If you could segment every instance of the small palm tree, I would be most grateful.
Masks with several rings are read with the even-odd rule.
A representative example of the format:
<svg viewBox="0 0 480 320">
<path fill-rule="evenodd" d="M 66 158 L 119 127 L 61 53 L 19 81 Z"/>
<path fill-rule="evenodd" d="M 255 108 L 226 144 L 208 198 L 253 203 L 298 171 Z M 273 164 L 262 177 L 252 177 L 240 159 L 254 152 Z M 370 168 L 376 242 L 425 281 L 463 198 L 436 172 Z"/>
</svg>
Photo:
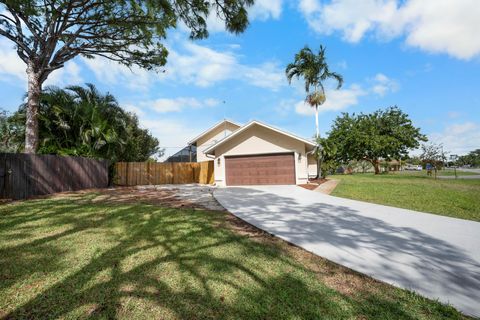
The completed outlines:
<svg viewBox="0 0 480 320">
<path fill-rule="evenodd" d="M 318 117 L 318 107 L 322 105 L 326 100 L 324 82 L 329 79 L 333 79 L 337 81 L 337 89 L 341 88 L 343 82 L 343 78 L 340 74 L 330 71 L 330 70 L 325 57 L 325 47 L 321 46 L 320 47 L 318 54 L 313 53 L 307 45 L 295 55 L 294 62 L 289 64 L 286 68 L 286 75 L 290 84 L 293 78 L 303 78 L 305 83 L 305 90 L 307 95 L 305 100 L 309 105 L 315 109 L 316 131 L 316 138 L 320 136 L 319 132 Z"/>
<path fill-rule="evenodd" d="M 125 133 L 127 129 L 124 122 L 125 114 L 113 96 L 108 93 L 104 95 L 99 92 L 94 85 L 87 84 L 86 87 L 76 86 L 70 86 L 63 89 L 55 87 L 47 87 L 41 95 L 39 113 L 40 124 L 39 128 L 41 140 L 39 153 L 53 153 L 67 155 L 80 155 L 105 158 L 115 160 L 115 155 L 124 150 L 125 142 L 120 136 L 121 132 Z"/>
<path fill-rule="evenodd" d="M 312 151 L 313 156 L 317 159 L 317 178 L 321 177 L 326 178 L 327 173 L 335 169 L 337 165 L 336 157 L 337 153 L 337 148 L 335 144 L 334 144 L 328 139 L 318 137 L 316 140 L 316 145 Z"/>
</svg>

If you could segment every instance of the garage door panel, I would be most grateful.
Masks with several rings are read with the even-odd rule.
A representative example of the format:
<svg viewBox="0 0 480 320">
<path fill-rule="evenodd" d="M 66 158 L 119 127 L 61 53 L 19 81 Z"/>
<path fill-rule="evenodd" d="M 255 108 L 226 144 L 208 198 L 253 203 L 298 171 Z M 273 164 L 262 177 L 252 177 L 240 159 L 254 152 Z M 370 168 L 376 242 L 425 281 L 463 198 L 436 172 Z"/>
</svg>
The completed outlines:
<svg viewBox="0 0 480 320">
<path fill-rule="evenodd" d="M 274 155 L 251 156 L 231 157 L 226 157 L 226 180 L 227 185 L 257 185 L 280 184 L 295 184 L 295 166 L 293 154 L 278 154 Z"/>
</svg>

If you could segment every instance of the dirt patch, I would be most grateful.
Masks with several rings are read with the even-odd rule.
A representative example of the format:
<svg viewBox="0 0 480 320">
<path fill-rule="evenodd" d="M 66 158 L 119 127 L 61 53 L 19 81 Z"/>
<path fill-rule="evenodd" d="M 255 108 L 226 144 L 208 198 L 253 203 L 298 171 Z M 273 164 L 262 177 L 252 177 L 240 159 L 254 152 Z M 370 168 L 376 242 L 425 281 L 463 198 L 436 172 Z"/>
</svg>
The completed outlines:
<svg viewBox="0 0 480 320">
<path fill-rule="evenodd" d="M 328 179 L 321 178 L 317 179 L 309 179 L 309 183 L 315 184 L 319 185 L 328 181 L 330 180 Z"/>
<path fill-rule="evenodd" d="M 308 183 L 306 184 L 300 184 L 299 186 L 309 190 L 314 190 L 320 185 L 328 181 L 328 179 L 325 179 L 322 178 L 318 179 L 309 179 Z"/>
<path fill-rule="evenodd" d="M 314 190 L 320 185 L 314 184 L 300 184 L 297 186 L 310 190 Z"/>
<path fill-rule="evenodd" d="M 188 189 L 182 186 L 176 187 L 161 187 L 149 186 L 147 187 L 119 187 L 104 189 L 91 189 L 73 192 L 68 192 L 60 193 L 48 196 L 54 198 L 77 198 L 81 201 L 87 201 L 93 203 L 126 203 L 130 204 L 139 203 L 144 203 L 173 208 L 187 208 L 220 211 L 226 210 L 214 199 L 209 188 L 204 189 L 195 190 L 197 186 L 189 186 Z M 90 193 L 93 195 L 85 199 L 84 195 Z M 192 192 L 200 195 L 196 197 L 191 196 Z"/>
</svg>

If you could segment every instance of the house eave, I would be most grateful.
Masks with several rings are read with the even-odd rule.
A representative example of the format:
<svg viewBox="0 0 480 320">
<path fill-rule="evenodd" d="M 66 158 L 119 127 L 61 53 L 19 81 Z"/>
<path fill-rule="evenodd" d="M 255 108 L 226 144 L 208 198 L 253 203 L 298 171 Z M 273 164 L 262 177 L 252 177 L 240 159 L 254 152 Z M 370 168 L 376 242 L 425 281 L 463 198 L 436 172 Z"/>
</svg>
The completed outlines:
<svg viewBox="0 0 480 320">
<path fill-rule="evenodd" d="M 213 126 L 204 131 L 192 140 L 188 141 L 187 145 L 195 145 L 197 141 L 206 135 L 213 130 L 214 130 L 226 122 L 228 122 L 233 125 L 238 126 L 238 129 L 237 130 L 241 128 L 243 126 L 233 121 L 225 119 L 217 123 Z"/>
<path fill-rule="evenodd" d="M 253 120 L 226 137 L 220 140 L 216 143 L 202 152 L 207 155 L 213 155 L 216 148 L 217 148 L 231 139 L 255 125 L 258 125 L 289 137 L 304 143 L 311 148 L 315 147 L 314 142 L 305 139 L 297 136 L 293 134 L 266 124 L 255 120 Z"/>
</svg>

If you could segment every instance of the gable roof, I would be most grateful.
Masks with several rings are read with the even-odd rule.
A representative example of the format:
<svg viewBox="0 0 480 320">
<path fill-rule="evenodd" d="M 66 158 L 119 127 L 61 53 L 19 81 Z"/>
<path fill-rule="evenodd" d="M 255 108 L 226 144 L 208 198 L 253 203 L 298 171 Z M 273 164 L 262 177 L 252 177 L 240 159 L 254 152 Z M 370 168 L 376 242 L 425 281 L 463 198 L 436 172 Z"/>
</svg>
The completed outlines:
<svg viewBox="0 0 480 320">
<path fill-rule="evenodd" d="M 223 144 L 228 141 L 234 137 L 247 130 L 251 127 L 255 125 L 259 125 L 260 126 L 289 137 L 302 142 L 314 148 L 315 143 L 306 139 L 297 136 L 293 134 L 279 129 L 258 121 L 254 120 L 248 123 L 239 129 L 238 129 L 231 134 L 224 138 L 220 140 L 216 143 L 205 150 L 204 151 L 205 154 L 208 154 L 215 150 L 217 147 Z"/>
<path fill-rule="evenodd" d="M 188 142 L 188 145 L 191 145 L 195 143 L 200 139 L 206 135 L 210 132 L 216 129 L 225 123 L 228 123 L 238 127 L 237 129 L 241 127 L 242 126 L 232 121 L 224 119 L 224 120 L 221 121 L 217 123 L 213 126 L 206 130 L 196 137 Z"/>
</svg>

